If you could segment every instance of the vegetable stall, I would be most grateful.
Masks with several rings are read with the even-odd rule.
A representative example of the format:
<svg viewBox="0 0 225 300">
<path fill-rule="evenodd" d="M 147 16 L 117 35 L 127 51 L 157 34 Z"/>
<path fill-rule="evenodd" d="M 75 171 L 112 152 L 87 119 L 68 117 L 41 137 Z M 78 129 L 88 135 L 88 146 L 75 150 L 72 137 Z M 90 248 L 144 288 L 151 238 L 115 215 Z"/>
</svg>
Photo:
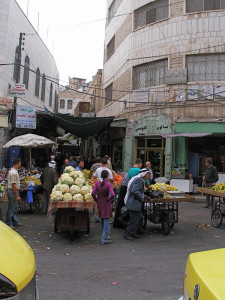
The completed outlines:
<svg viewBox="0 0 225 300">
<path fill-rule="evenodd" d="M 53 188 L 51 195 L 51 199 L 48 211 L 49 216 L 54 209 L 56 211 L 55 216 L 54 224 L 54 228 L 55 232 L 68 231 L 70 234 L 71 241 L 74 241 L 75 237 L 75 232 L 81 230 L 87 233 L 90 231 L 90 226 L 89 213 L 93 210 L 94 206 L 94 202 L 91 194 L 92 190 L 92 186 L 86 180 L 83 173 L 79 171 L 75 171 L 73 167 L 69 166 L 65 168 L 64 172 L 59 180 L 58 184 Z"/>
</svg>

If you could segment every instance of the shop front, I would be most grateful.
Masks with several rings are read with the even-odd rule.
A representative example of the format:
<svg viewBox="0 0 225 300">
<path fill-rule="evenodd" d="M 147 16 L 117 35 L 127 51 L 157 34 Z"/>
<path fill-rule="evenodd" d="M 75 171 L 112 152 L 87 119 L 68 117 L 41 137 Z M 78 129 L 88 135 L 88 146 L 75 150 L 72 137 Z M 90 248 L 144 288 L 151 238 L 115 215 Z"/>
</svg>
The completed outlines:
<svg viewBox="0 0 225 300">
<path fill-rule="evenodd" d="M 165 176 L 170 178 L 171 174 L 172 148 L 172 139 L 170 138 L 166 139 L 162 137 L 165 134 L 169 134 L 173 132 L 171 118 L 165 115 L 146 115 L 132 122 L 128 122 L 126 133 L 126 137 L 124 139 L 123 153 L 124 161 L 124 169 L 127 170 L 131 167 L 134 161 L 137 157 L 141 157 L 144 162 L 149 161 L 152 163 L 152 168 L 154 172 L 156 177 L 160 177 Z"/>
<path fill-rule="evenodd" d="M 175 133 L 184 135 L 186 133 L 193 134 L 193 136 L 188 137 L 182 136 L 174 138 L 175 148 L 175 154 L 173 158 L 173 165 L 177 167 L 182 167 L 187 170 L 190 176 L 194 178 L 194 182 L 200 186 L 201 186 L 202 182 L 202 178 L 205 172 L 205 162 L 207 157 L 209 157 L 213 160 L 213 164 L 217 167 L 219 174 L 220 181 L 225 181 L 225 120 L 222 119 L 205 122 L 197 121 L 193 122 L 177 122 L 175 125 Z"/>
</svg>

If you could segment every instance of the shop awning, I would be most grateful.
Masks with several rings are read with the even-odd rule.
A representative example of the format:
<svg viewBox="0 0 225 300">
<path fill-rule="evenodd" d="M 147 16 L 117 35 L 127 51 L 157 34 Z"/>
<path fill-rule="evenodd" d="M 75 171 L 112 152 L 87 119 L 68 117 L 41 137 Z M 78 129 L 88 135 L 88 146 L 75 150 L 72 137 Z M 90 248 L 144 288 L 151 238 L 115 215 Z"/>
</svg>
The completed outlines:
<svg viewBox="0 0 225 300">
<path fill-rule="evenodd" d="M 200 133 L 194 132 L 196 133 L 175 133 L 162 135 L 163 138 L 168 138 L 183 137 L 195 138 L 198 137 L 203 137 L 212 135 L 212 133 Z"/>
<path fill-rule="evenodd" d="M 109 127 L 112 122 L 114 118 L 115 117 L 106 117 L 94 118 L 86 117 L 88 118 L 82 117 L 74 117 L 69 115 L 57 114 L 52 113 L 49 111 L 47 111 L 57 122 L 61 127 L 65 129 L 66 132 L 69 132 L 79 138 L 83 138 L 91 136 L 99 135 L 100 134 Z"/>
</svg>

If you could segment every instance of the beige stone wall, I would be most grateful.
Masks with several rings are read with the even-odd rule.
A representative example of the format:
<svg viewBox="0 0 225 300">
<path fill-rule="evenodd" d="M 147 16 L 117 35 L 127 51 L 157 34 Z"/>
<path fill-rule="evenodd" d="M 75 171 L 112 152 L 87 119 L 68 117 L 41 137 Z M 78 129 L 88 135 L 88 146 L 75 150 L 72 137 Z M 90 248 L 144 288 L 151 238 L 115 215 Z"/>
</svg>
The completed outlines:
<svg viewBox="0 0 225 300">
<path fill-rule="evenodd" d="M 182 68 L 184 67 L 183 63 L 184 65 L 184 56 L 182 55 L 173 55 L 175 56 L 171 56 L 170 59 L 170 69 L 176 70 L 177 69 Z"/>
<path fill-rule="evenodd" d="M 128 15 L 125 20 L 121 26 L 118 30 L 115 36 L 115 52 L 123 42 L 132 32 L 132 14 L 130 15 Z"/>
<path fill-rule="evenodd" d="M 170 0 L 170 17 L 172 18 L 183 15 L 184 9 L 184 4 L 185 0 L 183 1 L 179 0 L 181 1 L 175 0 Z"/>
</svg>

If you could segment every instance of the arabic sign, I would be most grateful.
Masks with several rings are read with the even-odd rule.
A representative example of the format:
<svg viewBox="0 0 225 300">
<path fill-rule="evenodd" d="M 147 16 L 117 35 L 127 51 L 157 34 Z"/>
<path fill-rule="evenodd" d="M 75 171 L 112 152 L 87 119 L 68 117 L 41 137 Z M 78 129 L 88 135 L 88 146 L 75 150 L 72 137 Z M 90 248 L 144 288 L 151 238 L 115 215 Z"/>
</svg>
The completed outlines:
<svg viewBox="0 0 225 300">
<path fill-rule="evenodd" d="M 0 97 L 0 105 L 7 106 L 12 106 L 13 102 L 13 99 L 5 98 Z"/>
<path fill-rule="evenodd" d="M 166 84 L 178 84 L 187 83 L 187 70 L 186 68 L 182 68 L 178 70 L 169 70 L 167 71 L 166 80 Z"/>
<path fill-rule="evenodd" d="M 17 106 L 16 111 L 16 128 L 37 129 L 36 128 L 36 108 L 31 106 Z"/>
<path fill-rule="evenodd" d="M 25 84 L 11 84 L 8 94 L 9 96 L 14 97 L 25 97 L 26 95 L 26 91 Z"/>
<path fill-rule="evenodd" d="M 134 127 L 134 131 L 133 135 L 136 136 L 145 136 L 160 135 L 173 132 L 172 131 L 171 120 L 170 118 L 165 116 L 166 115 L 163 115 L 159 116 L 155 116 L 149 117 L 151 116 L 144 117 L 138 120 L 135 125 Z"/>
<path fill-rule="evenodd" d="M 139 103 L 148 103 L 149 101 L 149 93 L 148 89 L 145 89 L 141 90 L 134 90 L 133 93 L 133 98 L 134 102 Z"/>
</svg>

